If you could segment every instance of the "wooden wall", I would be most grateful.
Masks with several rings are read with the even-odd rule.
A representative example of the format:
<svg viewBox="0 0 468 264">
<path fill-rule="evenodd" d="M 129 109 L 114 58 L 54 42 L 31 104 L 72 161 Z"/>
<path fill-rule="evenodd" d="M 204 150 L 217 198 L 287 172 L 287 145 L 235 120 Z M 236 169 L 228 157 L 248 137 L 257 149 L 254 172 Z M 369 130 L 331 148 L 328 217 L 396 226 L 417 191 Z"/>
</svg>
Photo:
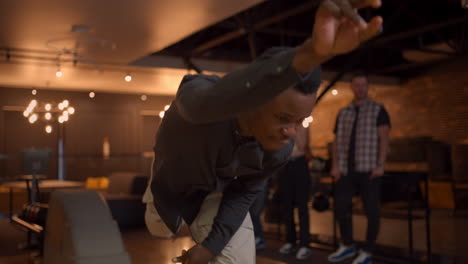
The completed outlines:
<svg viewBox="0 0 468 264">
<path fill-rule="evenodd" d="M 30 89 L 12 88 L 0 88 L 0 153 L 8 155 L 8 159 L 0 159 L 0 179 L 10 179 L 21 174 L 21 151 L 26 148 L 49 148 L 52 152 L 52 159 L 50 164 L 49 173 L 49 178 L 57 178 L 57 150 L 59 126 L 57 122 L 53 123 L 53 133 L 47 134 L 44 129 L 46 124 L 44 119 L 31 125 L 23 116 L 22 112 L 33 98 L 38 100 L 40 105 L 47 102 L 52 103 L 58 103 L 67 98 L 77 111 L 63 127 L 66 165 L 66 180 L 83 180 L 87 177 L 94 176 L 107 176 L 111 171 L 125 170 L 138 171 L 144 174 L 148 174 L 152 157 L 145 157 L 144 152 L 151 152 L 154 144 L 154 135 L 161 119 L 156 114 L 172 101 L 173 97 L 169 96 L 148 96 L 146 101 L 142 101 L 138 94 L 121 94 L 97 93 L 94 99 L 89 98 L 88 92 L 56 91 L 39 89 L 37 95 L 33 96 Z M 108 160 L 103 159 L 102 152 L 103 137 L 109 137 L 111 155 Z"/>
</svg>

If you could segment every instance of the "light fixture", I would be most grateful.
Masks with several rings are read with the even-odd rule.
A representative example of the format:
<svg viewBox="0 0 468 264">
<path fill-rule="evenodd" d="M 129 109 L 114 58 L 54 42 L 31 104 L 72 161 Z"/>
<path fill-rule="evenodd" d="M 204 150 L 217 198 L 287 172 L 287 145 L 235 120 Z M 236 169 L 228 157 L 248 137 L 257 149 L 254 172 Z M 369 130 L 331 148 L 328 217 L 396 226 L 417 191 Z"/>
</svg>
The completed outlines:
<svg viewBox="0 0 468 264">
<path fill-rule="evenodd" d="M 42 121 L 46 123 L 45 130 L 47 133 L 51 133 L 52 129 L 51 122 L 56 120 L 60 123 L 63 123 L 69 120 L 71 114 L 75 113 L 74 107 L 70 106 L 70 102 L 66 99 L 64 100 L 56 106 L 54 106 L 50 103 L 38 103 L 38 101 L 33 99 L 30 102 L 27 107 L 23 112 L 23 116 L 28 119 L 28 122 L 32 124 L 38 121 Z M 39 119 L 39 113 L 34 113 L 34 108 L 39 104 L 44 106 L 45 111 L 44 114 L 44 118 Z M 54 114 L 58 111 L 50 111 L 57 108 L 63 111 L 56 114 Z M 56 118 L 53 116 L 61 114 Z"/>
<path fill-rule="evenodd" d="M 159 113 L 159 117 L 162 118 L 164 117 L 165 113 L 166 112 L 162 111 Z"/>
<path fill-rule="evenodd" d="M 334 90 L 333 88 L 332 93 L 335 97 L 338 93 L 339 92 L 335 89 Z"/>
<path fill-rule="evenodd" d="M 132 76 L 129 74 L 127 74 L 124 78 L 125 81 L 127 82 L 131 82 L 132 80 Z"/>
<path fill-rule="evenodd" d="M 164 110 L 165 111 L 167 111 L 170 107 L 170 105 L 165 105 Z"/>
<path fill-rule="evenodd" d="M 59 68 L 55 74 L 57 78 L 61 78 L 63 75 L 62 71 L 61 71 Z"/>
<path fill-rule="evenodd" d="M 32 95 L 36 95 L 37 94 L 37 90 L 35 89 L 34 89 L 31 91 Z"/>
<path fill-rule="evenodd" d="M 32 99 L 29 105 L 32 109 L 37 106 L 37 100 L 33 99 L 33 101 Z"/>
<path fill-rule="evenodd" d="M 36 122 L 38 118 L 37 114 L 32 114 L 28 119 L 28 120 L 31 124 Z"/>
<path fill-rule="evenodd" d="M 70 107 L 72 106 L 68 107 L 67 112 L 71 115 L 72 115 L 76 112 L 75 111 L 74 107 Z"/>
<path fill-rule="evenodd" d="M 141 95 L 140 99 L 143 101 L 146 101 L 147 100 L 147 96 L 145 95 Z"/>
<path fill-rule="evenodd" d="M 95 97 L 95 93 L 94 92 L 90 92 L 89 95 L 90 98 L 94 98 Z"/>
<path fill-rule="evenodd" d="M 37 100 L 33 99 L 29 104 L 26 109 L 23 113 L 23 116 L 27 117 L 28 116 L 32 113 L 34 109 L 37 105 Z"/>
<path fill-rule="evenodd" d="M 306 128 L 309 126 L 309 123 L 305 118 L 302 123 L 302 125 L 305 129 Z"/>
<path fill-rule="evenodd" d="M 312 116 L 307 117 L 305 120 L 308 120 L 306 121 L 310 123 L 313 122 L 313 120 L 314 120 Z"/>
</svg>

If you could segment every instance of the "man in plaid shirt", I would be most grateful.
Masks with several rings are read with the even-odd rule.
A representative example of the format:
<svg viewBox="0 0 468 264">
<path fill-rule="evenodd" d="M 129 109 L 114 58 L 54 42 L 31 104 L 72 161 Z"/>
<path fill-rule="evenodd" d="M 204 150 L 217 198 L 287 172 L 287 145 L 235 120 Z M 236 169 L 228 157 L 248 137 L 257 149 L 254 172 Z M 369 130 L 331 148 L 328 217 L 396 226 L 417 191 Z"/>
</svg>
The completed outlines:
<svg viewBox="0 0 468 264">
<path fill-rule="evenodd" d="M 354 256 L 358 253 L 353 243 L 352 226 L 352 196 L 359 190 L 364 206 L 368 221 L 366 243 L 352 264 L 371 264 L 371 253 L 374 247 L 379 228 L 379 210 L 381 177 L 384 173 L 384 164 L 388 148 L 390 124 L 390 118 L 383 105 L 371 100 L 368 96 L 368 80 L 366 74 L 358 73 L 351 78 L 351 88 L 354 94 L 354 99 L 352 103 L 340 110 L 337 118 L 335 130 L 336 139 L 333 145 L 333 160 L 331 172 L 336 182 L 335 191 L 335 205 L 342 241 L 339 248 L 327 258 L 332 262 L 338 262 Z"/>
</svg>

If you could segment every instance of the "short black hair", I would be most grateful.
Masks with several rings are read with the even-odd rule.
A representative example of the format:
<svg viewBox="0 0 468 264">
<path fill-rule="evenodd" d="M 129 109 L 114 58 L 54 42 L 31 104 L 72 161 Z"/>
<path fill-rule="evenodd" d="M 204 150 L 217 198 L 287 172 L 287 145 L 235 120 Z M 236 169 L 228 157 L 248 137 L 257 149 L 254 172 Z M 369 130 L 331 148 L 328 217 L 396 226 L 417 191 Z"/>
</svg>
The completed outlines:
<svg viewBox="0 0 468 264">
<path fill-rule="evenodd" d="M 304 94 L 311 94 L 316 93 L 320 86 L 321 82 L 321 67 L 317 66 L 302 77 L 303 81 L 294 86 L 294 88 Z"/>
<path fill-rule="evenodd" d="M 365 71 L 359 70 L 358 71 L 354 71 L 351 76 L 351 79 L 349 80 L 352 80 L 359 77 L 363 77 L 364 78 L 368 81 L 368 75 Z"/>
</svg>

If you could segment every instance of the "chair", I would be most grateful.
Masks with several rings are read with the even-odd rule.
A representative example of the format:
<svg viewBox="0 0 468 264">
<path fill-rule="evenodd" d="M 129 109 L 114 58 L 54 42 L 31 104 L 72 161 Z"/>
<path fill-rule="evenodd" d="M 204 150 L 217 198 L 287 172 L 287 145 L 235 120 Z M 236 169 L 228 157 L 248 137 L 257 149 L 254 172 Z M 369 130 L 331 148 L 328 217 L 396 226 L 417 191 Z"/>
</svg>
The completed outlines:
<svg viewBox="0 0 468 264">
<path fill-rule="evenodd" d="M 109 179 L 109 185 L 107 189 L 103 194 L 109 206 L 113 217 L 121 227 L 129 227 L 144 226 L 144 215 L 146 207 L 142 202 L 142 197 L 147 185 L 148 177 L 140 175 L 139 173 L 133 172 L 115 172 L 110 174 Z"/>
<path fill-rule="evenodd" d="M 20 180 L 24 180 L 26 183 L 28 194 L 29 199 L 29 203 L 33 203 L 39 201 L 40 195 L 39 189 L 38 180 L 47 178 L 46 176 L 40 174 L 46 174 L 48 171 L 50 160 L 51 150 L 47 149 L 24 149 L 21 154 L 21 168 L 23 175 L 17 178 Z"/>
<path fill-rule="evenodd" d="M 452 185 L 455 201 L 455 210 L 460 209 L 467 209 L 468 197 L 468 145 L 464 144 L 460 144 L 456 145 L 452 145 L 451 153 L 452 161 Z"/>
</svg>

